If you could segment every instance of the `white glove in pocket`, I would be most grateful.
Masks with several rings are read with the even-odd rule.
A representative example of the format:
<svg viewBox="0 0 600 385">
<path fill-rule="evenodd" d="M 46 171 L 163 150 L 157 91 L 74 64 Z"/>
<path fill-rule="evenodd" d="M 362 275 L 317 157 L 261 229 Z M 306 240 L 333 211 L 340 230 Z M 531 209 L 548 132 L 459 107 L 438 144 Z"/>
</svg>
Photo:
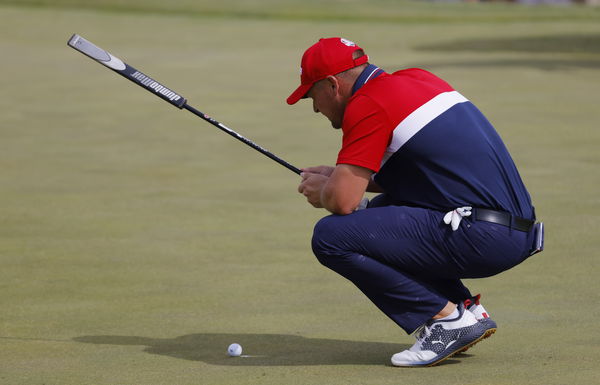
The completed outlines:
<svg viewBox="0 0 600 385">
<path fill-rule="evenodd" d="M 472 207 L 468 206 L 457 208 L 456 209 L 445 214 L 443 220 L 445 224 L 450 225 L 453 231 L 457 230 L 463 217 L 471 216 Z"/>
</svg>

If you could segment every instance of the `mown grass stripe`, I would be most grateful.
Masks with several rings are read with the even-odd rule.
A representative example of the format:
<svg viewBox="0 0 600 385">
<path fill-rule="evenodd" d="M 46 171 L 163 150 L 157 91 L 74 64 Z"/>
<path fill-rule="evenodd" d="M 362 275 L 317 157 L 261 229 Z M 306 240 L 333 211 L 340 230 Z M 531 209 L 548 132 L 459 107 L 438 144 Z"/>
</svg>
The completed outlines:
<svg viewBox="0 0 600 385">
<path fill-rule="evenodd" d="M 558 7 L 545 5 L 533 7 L 515 4 L 427 3 L 377 1 L 364 6 L 356 2 L 331 2 L 324 5 L 294 1 L 281 4 L 275 2 L 269 7 L 248 5 L 242 1 L 231 1 L 221 5 L 202 2 L 191 3 L 185 1 L 164 3 L 135 1 L 123 2 L 116 0 L 101 1 L 97 0 L 84 1 L 76 0 L 0 0 L 0 4 L 15 6 L 91 10 L 103 12 L 110 12 L 144 14 L 153 14 L 190 17 L 255 19 L 293 21 L 313 21 L 407 23 L 471 23 L 542 22 L 576 20 L 600 20 L 600 7 L 589 7 L 578 5 Z"/>
</svg>

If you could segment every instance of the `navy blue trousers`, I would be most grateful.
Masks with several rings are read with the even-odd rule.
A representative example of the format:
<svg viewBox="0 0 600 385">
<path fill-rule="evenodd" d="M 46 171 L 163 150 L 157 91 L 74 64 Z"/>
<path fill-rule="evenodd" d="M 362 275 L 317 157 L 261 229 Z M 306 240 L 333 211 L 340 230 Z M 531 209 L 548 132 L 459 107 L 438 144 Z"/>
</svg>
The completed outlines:
<svg viewBox="0 0 600 385">
<path fill-rule="evenodd" d="M 442 221 L 445 213 L 426 209 L 398 206 L 369 207 L 348 215 L 331 215 L 321 219 L 315 226 L 312 242 L 313 251 L 321 263 L 354 283 L 375 305 L 409 334 L 439 312 L 449 302 L 458 303 L 470 297 L 472 293 L 461 283 L 461 278 L 481 278 L 494 275 L 513 267 L 528 257 L 533 240 L 531 234 L 488 222 L 474 221 L 467 217 L 463 218 L 458 230 L 454 231 Z"/>
</svg>

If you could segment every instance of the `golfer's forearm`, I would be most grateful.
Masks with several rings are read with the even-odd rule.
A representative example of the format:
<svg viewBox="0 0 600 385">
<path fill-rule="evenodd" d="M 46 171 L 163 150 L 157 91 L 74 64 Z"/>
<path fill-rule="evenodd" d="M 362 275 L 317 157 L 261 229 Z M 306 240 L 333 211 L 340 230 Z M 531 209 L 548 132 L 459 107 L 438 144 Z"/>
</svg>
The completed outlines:
<svg viewBox="0 0 600 385">
<path fill-rule="evenodd" d="M 367 188 L 372 171 L 361 167 L 344 164 L 339 164 L 334 170 L 321 191 L 321 203 L 324 208 L 335 214 L 343 215 L 352 213 L 358 206 Z"/>
<path fill-rule="evenodd" d="M 356 208 L 360 202 L 362 196 L 357 199 L 353 197 L 345 196 L 337 196 L 333 194 L 329 194 L 324 190 L 321 196 L 321 202 L 323 207 L 329 211 L 334 214 L 341 215 L 346 215 L 352 213 Z"/>
</svg>

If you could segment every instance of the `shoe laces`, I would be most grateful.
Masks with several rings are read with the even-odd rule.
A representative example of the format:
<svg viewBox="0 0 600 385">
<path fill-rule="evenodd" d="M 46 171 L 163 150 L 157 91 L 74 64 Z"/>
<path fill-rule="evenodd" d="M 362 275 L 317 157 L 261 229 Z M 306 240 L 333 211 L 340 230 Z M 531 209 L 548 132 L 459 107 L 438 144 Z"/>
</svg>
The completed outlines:
<svg viewBox="0 0 600 385">
<path fill-rule="evenodd" d="M 416 337 L 417 341 L 421 341 L 422 340 L 430 335 L 434 325 L 434 320 L 430 320 L 425 323 L 417 328 L 414 332 L 414 336 Z"/>
</svg>

